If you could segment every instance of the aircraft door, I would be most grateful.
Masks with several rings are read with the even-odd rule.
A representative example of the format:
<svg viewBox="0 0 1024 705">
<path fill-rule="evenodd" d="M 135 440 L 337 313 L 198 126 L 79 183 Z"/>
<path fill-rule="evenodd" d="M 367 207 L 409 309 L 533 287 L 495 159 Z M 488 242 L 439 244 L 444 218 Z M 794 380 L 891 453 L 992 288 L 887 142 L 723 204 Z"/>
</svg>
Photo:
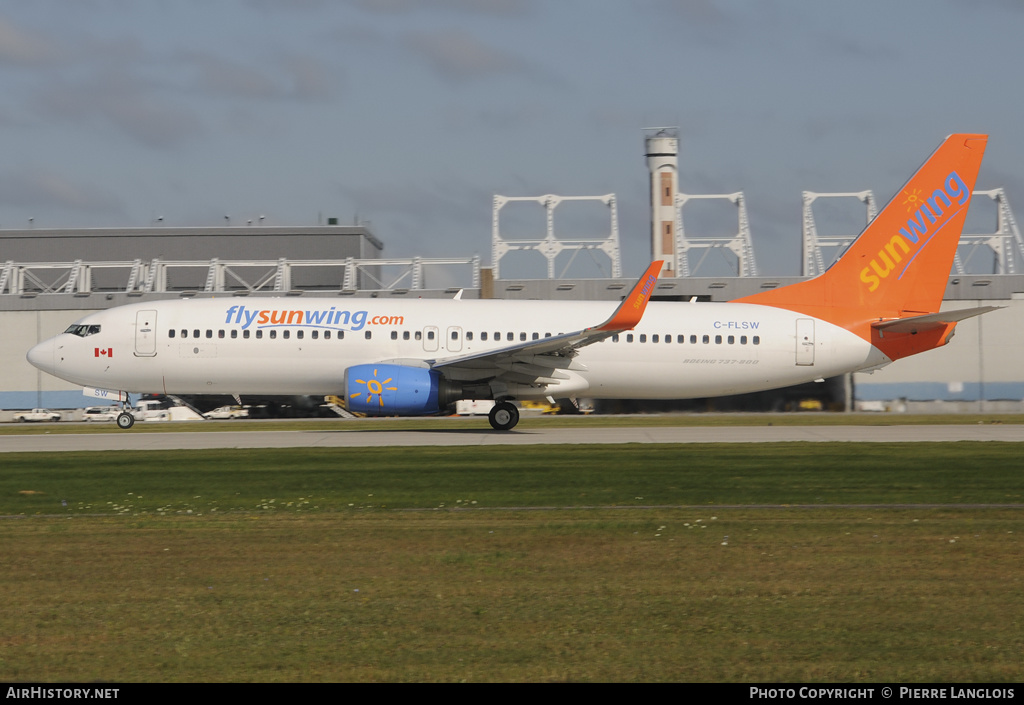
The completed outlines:
<svg viewBox="0 0 1024 705">
<path fill-rule="evenodd" d="M 423 342 L 424 350 L 430 352 L 437 351 L 439 346 L 439 332 L 437 327 L 433 326 L 428 326 L 424 328 L 423 335 Z"/>
<path fill-rule="evenodd" d="M 157 355 L 156 346 L 156 326 L 157 312 L 154 310 L 144 310 L 137 313 L 136 324 L 135 349 L 135 355 L 141 357 L 150 357 Z"/>
<path fill-rule="evenodd" d="M 815 345 L 814 328 L 814 319 L 802 318 L 796 320 L 796 365 L 809 366 L 814 366 L 814 349 Z"/>
<path fill-rule="evenodd" d="M 461 327 L 449 327 L 448 330 L 447 351 L 452 352 L 459 352 L 462 348 L 462 331 Z"/>
</svg>

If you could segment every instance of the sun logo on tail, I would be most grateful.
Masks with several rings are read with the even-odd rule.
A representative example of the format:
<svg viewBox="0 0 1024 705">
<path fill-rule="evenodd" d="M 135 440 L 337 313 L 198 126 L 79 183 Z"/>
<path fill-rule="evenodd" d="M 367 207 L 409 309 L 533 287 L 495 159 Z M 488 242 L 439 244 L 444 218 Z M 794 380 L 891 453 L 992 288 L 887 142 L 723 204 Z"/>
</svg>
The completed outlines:
<svg viewBox="0 0 1024 705">
<path fill-rule="evenodd" d="M 367 403 L 372 405 L 374 394 L 378 399 L 378 403 L 381 408 L 383 407 L 383 399 L 382 395 L 383 391 L 397 391 L 397 387 L 387 387 L 383 386 L 392 382 L 392 377 L 382 381 L 377 379 L 377 370 L 374 369 L 374 378 L 367 380 L 356 379 L 357 384 L 366 384 Z M 357 392 L 349 396 L 353 399 L 362 395 L 362 392 Z"/>
<path fill-rule="evenodd" d="M 907 213 L 911 212 L 920 207 L 923 202 L 919 195 L 920 193 L 920 189 L 913 189 L 913 191 L 905 191 L 903 192 L 906 197 L 902 204 L 907 206 Z"/>
</svg>

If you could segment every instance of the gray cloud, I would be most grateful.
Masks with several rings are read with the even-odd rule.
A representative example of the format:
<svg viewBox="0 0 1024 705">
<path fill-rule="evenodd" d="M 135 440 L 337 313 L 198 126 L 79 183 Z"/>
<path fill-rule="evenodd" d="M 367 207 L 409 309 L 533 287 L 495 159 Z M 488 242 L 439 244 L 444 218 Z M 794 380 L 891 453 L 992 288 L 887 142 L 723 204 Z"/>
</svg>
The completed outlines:
<svg viewBox="0 0 1024 705">
<path fill-rule="evenodd" d="M 256 9 L 264 11 L 280 11 L 293 12 L 298 11 L 305 12 L 319 10 L 330 3 L 325 0 L 246 0 L 247 5 Z"/>
<path fill-rule="evenodd" d="M 522 16 L 531 12 L 534 6 L 533 0 L 433 0 L 429 4 L 419 0 L 348 0 L 350 5 L 366 12 L 381 14 L 404 14 L 421 11 L 434 12 L 439 10 L 481 15 L 512 16 Z"/>
<path fill-rule="evenodd" d="M 0 64 L 4 64 L 20 66 L 36 66 L 50 64 L 59 58 L 61 54 L 59 47 L 52 42 L 42 37 L 21 29 L 5 19 L 0 18 Z"/>
<path fill-rule="evenodd" d="M 333 71 L 322 62 L 311 57 L 294 54 L 285 55 L 278 59 L 276 67 L 268 70 L 253 67 L 205 52 L 197 53 L 186 54 L 185 60 L 193 64 L 198 72 L 197 86 L 202 92 L 222 97 L 255 100 L 270 100 L 291 99 L 307 101 L 328 99 L 334 95 L 339 84 L 343 80 L 339 72 Z"/>
<path fill-rule="evenodd" d="M 322 62 L 307 56 L 291 55 L 282 58 L 281 62 L 283 70 L 289 75 L 291 82 L 290 97 L 301 100 L 321 100 L 333 97 L 339 87 L 344 81 L 344 76 L 340 71 L 332 70 Z"/>
<path fill-rule="evenodd" d="M 658 14 L 674 17 L 688 25 L 706 28 L 713 27 L 727 27 L 732 21 L 730 15 L 714 0 L 659 0 L 650 7 Z"/>
<path fill-rule="evenodd" d="M 279 86 L 265 72 L 207 53 L 191 53 L 187 58 L 195 67 L 198 73 L 198 86 L 202 91 L 221 96 L 229 96 L 250 99 L 266 99 L 275 97 L 280 94 Z"/>
<path fill-rule="evenodd" d="M 269 61 L 266 68 L 229 59 L 207 52 L 182 52 L 163 58 L 152 55 L 133 40 L 88 43 L 89 52 L 81 51 L 83 60 L 60 71 L 41 76 L 30 102 L 40 116 L 83 124 L 91 121 L 113 127 L 141 144 L 158 149 L 175 147 L 208 133 L 208 125 L 197 110 L 196 95 L 236 101 L 319 101 L 333 98 L 344 79 L 342 74 L 315 58 L 296 53 L 282 53 Z M 147 75 L 158 70 L 165 78 L 156 81 Z M 130 62 L 119 62 L 116 57 L 132 57 Z"/>
<path fill-rule="evenodd" d="M 92 185 L 75 183 L 61 175 L 45 169 L 31 168 L 0 175 L 0 203 L 6 206 L 34 208 L 45 210 L 57 208 L 89 213 L 118 214 L 122 213 L 122 204 L 117 197 L 101 190 Z"/>
<path fill-rule="evenodd" d="M 205 129 L 198 115 L 159 95 L 168 88 L 157 82 L 145 81 L 134 75 L 116 70 L 99 72 L 91 81 L 71 83 L 65 80 L 56 80 L 38 92 L 35 99 L 37 110 L 47 116 L 73 121 L 92 119 L 111 125 L 144 145 L 155 148 L 170 148 L 204 133 Z"/>
<path fill-rule="evenodd" d="M 456 29 L 412 32 L 403 37 L 405 46 L 424 59 L 445 79 L 459 82 L 477 79 L 492 75 L 528 72 L 528 66 L 519 58 L 484 44 L 465 31 Z"/>
</svg>

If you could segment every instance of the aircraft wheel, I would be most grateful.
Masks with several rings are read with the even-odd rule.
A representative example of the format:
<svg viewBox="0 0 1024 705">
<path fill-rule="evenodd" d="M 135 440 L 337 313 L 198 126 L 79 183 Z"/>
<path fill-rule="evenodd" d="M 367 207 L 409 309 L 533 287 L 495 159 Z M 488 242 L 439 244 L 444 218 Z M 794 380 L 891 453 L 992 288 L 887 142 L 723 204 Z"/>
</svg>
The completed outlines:
<svg viewBox="0 0 1024 705">
<path fill-rule="evenodd" d="M 516 406 L 509 402 L 499 402 L 493 407 L 489 413 L 489 422 L 494 430 L 505 431 L 510 430 L 516 426 L 519 420 L 519 412 Z"/>
<path fill-rule="evenodd" d="M 123 412 L 117 416 L 116 422 L 119 428 L 123 430 L 128 430 L 135 424 L 135 418 L 131 413 Z"/>
</svg>

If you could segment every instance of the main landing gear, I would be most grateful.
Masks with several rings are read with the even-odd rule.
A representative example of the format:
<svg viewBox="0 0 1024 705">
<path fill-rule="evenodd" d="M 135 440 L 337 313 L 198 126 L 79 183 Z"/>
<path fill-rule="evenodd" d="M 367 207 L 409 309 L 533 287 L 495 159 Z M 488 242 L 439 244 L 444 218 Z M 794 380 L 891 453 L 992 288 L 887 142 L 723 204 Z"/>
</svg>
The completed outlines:
<svg viewBox="0 0 1024 705">
<path fill-rule="evenodd" d="M 489 413 L 489 422 L 494 430 L 502 431 L 506 431 L 510 430 L 516 426 L 519 420 L 519 410 L 515 405 L 507 401 L 502 401 L 495 404 Z"/>
</svg>

